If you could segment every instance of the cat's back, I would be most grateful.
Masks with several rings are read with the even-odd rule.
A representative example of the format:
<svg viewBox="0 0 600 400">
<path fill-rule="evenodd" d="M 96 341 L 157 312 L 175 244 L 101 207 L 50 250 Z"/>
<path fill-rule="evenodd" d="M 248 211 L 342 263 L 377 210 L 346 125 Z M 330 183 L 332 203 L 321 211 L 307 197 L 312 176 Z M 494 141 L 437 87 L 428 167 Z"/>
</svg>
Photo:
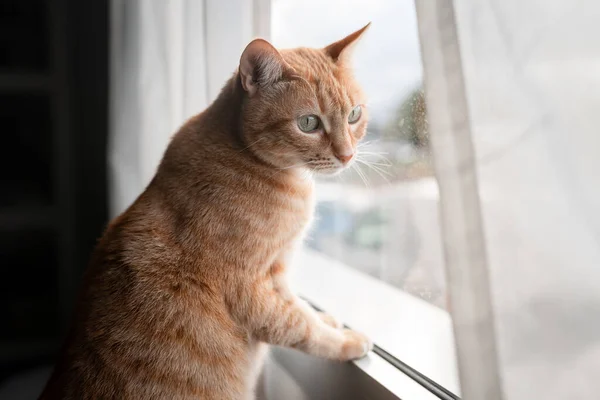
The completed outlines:
<svg viewBox="0 0 600 400">
<path fill-rule="evenodd" d="M 228 390 L 236 390 L 236 382 L 243 382 L 243 372 L 232 360 L 244 360 L 246 336 L 230 318 L 220 295 L 220 283 L 184 267 L 187 262 L 194 262 L 177 243 L 169 228 L 153 201 L 145 192 L 132 207 L 109 226 L 94 253 L 85 277 L 76 312 L 74 325 L 59 361 L 41 399 L 149 398 L 208 398 L 210 392 L 220 387 L 214 384 L 224 377 L 232 377 Z"/>
</svg>

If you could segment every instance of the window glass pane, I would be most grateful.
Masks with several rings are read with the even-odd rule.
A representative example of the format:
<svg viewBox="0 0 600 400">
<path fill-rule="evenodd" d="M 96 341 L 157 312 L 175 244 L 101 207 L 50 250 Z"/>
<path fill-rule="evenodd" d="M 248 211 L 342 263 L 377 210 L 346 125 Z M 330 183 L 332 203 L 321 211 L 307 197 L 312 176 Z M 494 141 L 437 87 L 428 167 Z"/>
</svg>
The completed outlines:
<svg viewBox="0 0 600 400">
<path fill-rule="evenodd" d="M 367 92 L 370 117 L 368 133 L 358 151 L 370 166 L 359 162 L 338 178 L 320 178 L 317 190 L 318 214 L 309 239 L 309 246 L 442 308 L 446 308 L 441 250 L 437 214 L 437 188 L 431 165 L 426 113 L 422 90 L 422 70 L 413 1 L 384 0 L 366 1 L 274 0 L 272 38 L 277 47 L 315 46 L 322 47 L 361 27 L 371 19 L 373 24 L 357 48 L 353 59 L 357 78 Z"/>
<path fill-rule="evenodd" d="M 413 0 L 273 0 L 271 39 L 276 47 L 287 48 L 300 46 L 323 47 L 360 28 L 370 21 L 372 25 L 356 48 L 353 58 L 356 76 L 367 94 L 370 118 L 368 134 L 358 149 L 362 162 L 355 162 L 353 168 L 334 178 L 317 178 L 317 214 L 306 245 L 310 249 L 334 259 L 340 263 L 323 263 L 323 268 L 333 269 L 342 264 L 383 282 L 409 301 L 406 305 L 392 308 L 385 306 L 369 309 L 358 305 L 353 310 L 349 324 L 367 333 L 380 345 L 413 367 L 458 393 L 456 375 L 443 370 L 455 369 L 452 331 L 447 308 L 443 259 L 438 216 L 438 190 L 432 167 L 426 109 L 422 89 L 422 69 L 415 12 Z M 410 329 L 423 331 L 418 343 L 404 340 L 391 321 L 385 326 L 386 333 L 379 332 L 373 321 L 397 318 L 402 313 L 412 323 Z M 432 330 L 444 330 L 443 339 L 428 340 Z M 426 319 L 425 314 L 433 321 L 416 328 L 418 318 Z M 379 294 L 364 292 L 352 296 L 375 298 Z M 329 299 L 336 294 L 320 294 Z M 411 302 L 417 303 L 414 309 Z"/>
</svg>

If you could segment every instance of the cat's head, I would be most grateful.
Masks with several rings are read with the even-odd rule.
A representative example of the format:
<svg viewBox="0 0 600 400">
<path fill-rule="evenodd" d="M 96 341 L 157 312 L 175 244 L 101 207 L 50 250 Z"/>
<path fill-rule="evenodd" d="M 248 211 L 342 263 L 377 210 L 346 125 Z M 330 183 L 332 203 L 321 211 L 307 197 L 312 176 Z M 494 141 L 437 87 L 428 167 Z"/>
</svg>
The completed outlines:
<svg viewBox="0 0 600 400">
<path fill-rule="evenodd" d="M 368 27 L 369 25 L 322 49 L 306 48 L 287 49 L 279 51 L 265 40 L 256 39 L 247 46 L 241 57 L 238 77 L 245 93 L 243 111 L 243 135 L 249 150 L 278 169 L 304 168 L 323 174 L 335 174 L 350 165 L 356 157 L 357 144 L 366 134 L 368 116 L 363 92 L 353 76 L 350 61 L 353 46 Z"/>
</svg>

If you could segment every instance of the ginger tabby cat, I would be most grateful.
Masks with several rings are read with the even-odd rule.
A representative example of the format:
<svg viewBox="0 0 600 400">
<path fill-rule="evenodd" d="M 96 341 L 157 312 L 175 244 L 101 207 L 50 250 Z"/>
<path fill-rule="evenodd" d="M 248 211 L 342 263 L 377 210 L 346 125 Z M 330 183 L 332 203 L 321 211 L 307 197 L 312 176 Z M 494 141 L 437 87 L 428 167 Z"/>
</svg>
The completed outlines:
<svg viewBox="0 0 600 400">
<path fill-rule="evenodd" d="M 224 87 L 218 98 L 202 113 L 190 119 L 173 138 L 153 180 L 128 210 L 111 222 L 97 246 L 84 279 L 71 331 L 41 399 L 252 399 L 267 344 L 290 347 L 318 356 L 341 361 L 363 357 L 373 346 L 364 335 L 339 327 L 331 317 L 314 311 L 288 289 L 284 273 L 295 248 L 301 241 L 313 214 L 313 173 L 336 174 L 352 162 L 358 141 L 365 135 L 367 123 L 365 99 L 349 68 L 350 50 L 369 25 L 324 49 L 299 48 L 279 51 L 262 39 L 251 41 L 241 56 L 239 69 Z"/>
</svg>

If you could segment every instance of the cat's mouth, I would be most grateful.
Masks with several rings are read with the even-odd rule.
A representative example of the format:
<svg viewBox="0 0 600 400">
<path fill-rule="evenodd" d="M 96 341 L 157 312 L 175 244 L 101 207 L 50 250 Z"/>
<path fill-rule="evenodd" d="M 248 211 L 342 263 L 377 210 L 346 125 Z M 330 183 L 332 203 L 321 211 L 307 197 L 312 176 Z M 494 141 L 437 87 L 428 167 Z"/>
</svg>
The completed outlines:
<svg viewBox="0 0 600 400">
<path fill-rule="evenodd" d="M 310 169 L 318 175 L 331 176 L 337 175 L 348 168 L 352 164 L 350 163 L 344 164 L 332 162 L 321 162 L 315 163 L 310 165 Z"/>
</svg>

